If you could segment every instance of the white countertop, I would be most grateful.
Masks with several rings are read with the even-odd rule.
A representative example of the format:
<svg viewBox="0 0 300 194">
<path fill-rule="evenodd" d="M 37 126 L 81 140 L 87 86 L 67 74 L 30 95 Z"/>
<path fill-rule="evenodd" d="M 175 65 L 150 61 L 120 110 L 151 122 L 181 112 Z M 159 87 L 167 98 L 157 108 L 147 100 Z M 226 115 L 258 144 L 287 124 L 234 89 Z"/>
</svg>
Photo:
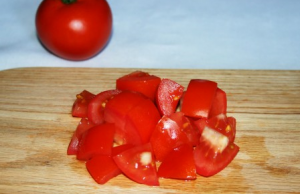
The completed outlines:
<svg viewBox="0 0 300 194">
<path fill-rule="evenodd" d="M 142 68 L 186 68 L 209 69 L 285 69 L 300 70 L 300 0 L 294 0 L 196 0 L 149 0 L 145 1 L 139 0 L 107 0 L 111 7 L 113 14 L 113 35 L 107 47 L 95 57 L 85 61 L 76 62 L 64 60 L 49 53 L 43 48 L 36 37 L 35 24 L 35 13 L 41 0 L 15 0 L 11 1 L 0 1 L 0 70 L 22 67 L 50 66 L 57 67 L 99 67 Z"/>
</svg>

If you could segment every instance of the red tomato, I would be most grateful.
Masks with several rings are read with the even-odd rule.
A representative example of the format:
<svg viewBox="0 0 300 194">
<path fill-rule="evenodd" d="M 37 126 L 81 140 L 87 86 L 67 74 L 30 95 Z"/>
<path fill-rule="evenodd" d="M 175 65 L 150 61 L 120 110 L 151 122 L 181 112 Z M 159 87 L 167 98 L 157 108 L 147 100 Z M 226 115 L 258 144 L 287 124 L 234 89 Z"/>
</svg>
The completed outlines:
<svg viewBox="0 0 300 194">
<path fill-rule="evenodd" d="M 112 148 L 112 152 L 111 156 L 113 157 L 119 154 L 120 154 L 125 151 L 129 149 L 134 147 L 134 145 L 128 144 L 122 144 L 124 145 L 120 145 Z"/>
<path fill-rule="evenodd" d="M 108 4 L 105 0 L 43 0 L 38 9 L 36 15 L 36 27 L 38 36 L 43 45 L 51 52 L 60 57 L 70 60 L 84 60 L 94 56 L 102 50 L 109 40 L 112 29 L 112 15 L 111 10 Z"/>
<path fill-rule="evenodd" d="M 81 139 L 83 133 L 95 125 L 90 122 L 87 118 L 82 118 L 79 123 L 76 129 L 76 130 L 73 135 L 68 147 L 67 154 L 70 155 L 76 155 L 78 150 L 78 146 Z"/>
<path fill-rule="evenodd" d="M 179 101 L 183 93 L 184 87 L 172 80 L 168 79 L 162 79 L 158 87 L 158 89 L 156 99 L 156 103 L 161 114 L 164 115 L 170 115 L 175 112 L 176 109 Z"/>
<path fill-rule="evenodd" d="M 198 174 L 203 176 L 208 177 L 216 174 L 222 170 L 232 161 L 239 151 L 239 147 L 233 143 L 229 143 L 228 138 L 222 134 L 206 126 L 201 136 L 199 145 L 195 148 L 194 152 L 194 156 L 196 168 Z"/>
<path fill-rule="evenodd" d="M 152 186 L 158 186 L 159 184 L 156 168 L 156 165 L 152 152 L 151 144 L 149 142 L 148 144 L 140 145 L 136 146 L 121 153 L 114 157 L 113 158 L 117 165 L 125 175 L 134 181 L 138 183 L 144 184 Z"/>
<path fill-rule="evenodd" d="M 214 100 L 212 104 L 212 106 L 209 113 L 209 118 L 222 114 L 226 114 L 227 112 L 227 100 L 226 93 L 222 90 L 219 88 L 217 88 L 216 93 Z"/>
<path fill-rule="evenodd" d="M 186 116 L 200 118 L 207 118 L 213 102 L 214 100 L 217 88 L 217 83 L 209 80 L 208 80 L 195 79 L 190 81 L 182 102 L 182 105 L 181 110 Z"/>
<path fill-rule="evenodd" d="M 149 141 L 151 134 L 160 118 L 160 115 L 156 107 L 153 102 L 140 93 L 128 91 L 124 91 L 119 94 L 115 95 L 113 99 L 112 99 L 107 103 L 104 111 L 104 115 L 105 121 L 111 123 L 115 123 L 116 127 L 115 141 L 119 144 L 124 144 L 126 143 L 136 145 L 146 143 Z"/>
<path fill-rule="evenodd" d="M 174 121 L 175 121 L 181 130 L 181 131 L 185 133 L 191 145 L 195 146 L 198 145 L 199 140 L 200 136 L 200 133 L 197 127 L 197 126 L 194 125 L 192 120 L 184 115 L 182 112 L 176 112 L 168 116 Z"/>
<path fill-rule="evenodd" d="M 117 165 L 115 163 L 111 156 L 107 155 L 96 155 L 86 162 L 86 167 L 88 171 L 95 181 L 100 184 L 104 184 L 105 183 L 114 177 L 120 174 L 121 174 L 121 172 Z"/>
<path fill-rule="evenodd" d="M 148 75 L 150 74 L 140 71 L 136 71 L 117 79 L 116 84 L 116 88 L 120 90 L 127 90 L 140 92 L 149 98 L 154 102 L 155 98 L 158 86 L 162 80 L 158 77 L 153 75 Z"/>
<path fill-rule="evenodd" d="M 193 147 L 189 145 L 185 144 L 184 144 L 180 146 L 171 151 L 162 162 L 158 170 L 158 177 L 177 179 L 191 180 L 196 179 L 196 168 L 194 160 L 193 151 Z"/>
<path fill-rule="evenodd" d="M 88 105 L 91 100 L 96 96 L 88 91 L 84 90 L 79 94 L 76 95 L 76 99 L 73 104 L 72 109 L 72 116 L 77 117 L 78 117 L 82 118 L 87 117 L 88 109 Z"/>
<path fill-rule="evenodd" d="M 91 128 L 82 135 L 82 139 L 79 143 L 77 155 L 77 159 L 80 160 L 88 160 L 92 157 L 96 155 L 102 154 L 103 155 L 110 155 L 111 153 L 112 148 L 113 144 L 113 137 L 115 132 L 115 128 L 114 124 L 106 123 L 98 125 L 97 125 Z"/>
<path fill-rule="evenodd" d="M 182 128 L 178 125 L 176 121 L 172 120 L 169 116 L 164 115 L 158 123 L 152 134 L 150 142 L 151 142 L 153 148 L 153 152 L 157 161 L 163 161 L 167 154 L 175 148 L 183 144 L 190 144 L 190 142 L 186 134 L 182 130 Z"/>
<path fill-rule="evenodd" d="M 114 123 L 116 127 L 115 139 L 116 143 L 121 144 L 131 143 L 127 141 L 128 137 L 132 139 L 134 139 L 140 142 L 140 138 L 138 132 L 134 130 L 129 132 L 127 132 L 124 130 L 126 122 L 125 118 L 128 112 L 137 105 L 141 102 L 146 99 L 146 97 L 140 93 L 128 91 L 124 91 L 119 94 L 114 96 L 114 98 L 107 102 L 107 103 L 104 110 L 104 120 L 109 123 Z"/>
<path fill-rule="evenodd" d="M 125 118 L 125 124 L 126 122 L 124 129 L 127 133 L 127 136 L 125 136 L 126 142 L 130 143 L 135 145 L 148 143 L 152 134 L 152 133 L 161 117 L 156 107 L 153 102 L 149 99 L 144 99 L 144 100 L 130 110 L 127 114 Z M 140 140 L 132 138 L 131 133 L 129 133 L 133 131 L 137 131 L 139 135 L 140 139 Z"/>
<path fill-rule="evenodd" d="M 98 94 L 89 102 L 88 107 L 88 112 L 87 117 L 88 115 L 89 120 L 95 124 L 100 124 L 104 122 L 104 109 L 106 105 L 107 102 L 117 94 L 118 94 L 122 91 L 118 90 L 109 90 L 101 92 Z"/>
</svg>

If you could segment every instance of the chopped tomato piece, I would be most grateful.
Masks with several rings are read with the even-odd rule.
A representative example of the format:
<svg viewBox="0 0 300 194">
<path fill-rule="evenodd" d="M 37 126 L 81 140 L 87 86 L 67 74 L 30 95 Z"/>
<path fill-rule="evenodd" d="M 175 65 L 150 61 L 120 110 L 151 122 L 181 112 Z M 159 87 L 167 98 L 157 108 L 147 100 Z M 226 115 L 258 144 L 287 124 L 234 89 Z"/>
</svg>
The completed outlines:
<svg viewBox="0 0 300 194">
<path fill-rule="evenodd" d="M 186 134 L 181 128 L 176 121 L 175 121 L 168 116 L 164 115 L 160 120 L 157 125 L 153 132 L 150 142 L 151 142 L 153 149 L 153 151 L 157 161 L 162 161 L 170 151 L 179 146 L 183 144 L 190 144 L 190 140 L 188 138 Z"/>
<path fill-rule="evenodd" d="M 172 80 L 168 79 L 162 79 L 158 87 L 158 89 L 156 99 L 156 103 L 161 114 L 164 115 L 170 115 L 175 112 L 176 109 L 179 101 L 183 93 L 184 87 L 181 85 Z"/>
<path fill-rule="evenodd" d="M 125 135 L 126 142 L 132 144 L 136 145 L 148 143 L 153 132 L 157 124 L 161 117 L 156 107 L 153 102 L 149 99 L 146 99 L 142 101 L 128 112 L 125 118 L 126 122 L 124 129 L 125 132 L 127 132 L 126 137 Z M 138 134 L 140 138 L 139 139 L 135 138 L 135 140 L 132 135 L 132 131 L 137 131 Z"/>
<path fill-rule="evenodd" d="M 212 81 L 206 80 L 196 79 L 194 79 L 190 81 L 183 99 L 182 103 L 181 110 L 186 116 L 200 118 L 207 118 L 208 116 L 213 103 L 217 88 L 217 83 Z"/>
<path fill-rule="evenodd" d="M 76 95 L 76 99 L 73 104 L 72 109 L 72 116 L 77 117 L 78 117 L 82 118 L 87 117 L 88 107 L 89 102 L 95 97 L 95 95 L 86 90 L 83 90 L 81 93 Z"/>
<path fill-rule="evenodd" d="M 89 120 L 95 124 L 100 124 L 104 122 L 104 109 L 106 105 L 107 102 L 117 94 L 118 94 L 122 91 L 118 90 L 109 90 L 101 92 L 98 94 L 89 102 L 88 107 L 88 112 L 87 117 L 88 115 Z"/>
<path fill-rule="evenodd" d="M 116 127 L 115 141 L 119 144 L 132 144 L 137 145 L 142 144 L 148 142 L 153 131 L 157 123 L 160 118 L 160 115 L 156 107 L 152 101 L 145 97 L 141 94 L 136 92 L 127 91 L 123 91 L 108 102 L 106 106 L 104 111 L 104 115 L 105 121 L 111 123 L 115 123 Z"/>
<path fill-rule="evenodd" d="M 181 112 L 176 112 L 172 114 L 171 113 L 170 118 L 175 121 L 181 130 L 182 131 L 185 133 L 191 145 L 195 146 L 198 144 L 200 136 L 200 133 L 198 129 L 193 123 L 191 119 L 187 117 Z"/>
<path fill-rule="evenodd" d="M 120 174 L 121 174 L 121 172 L 117 165 L 115 163 L 111 156 L 107 155 L 96 155 L 86 162 L 86 167 L 88 171 L 95 181 L 99 184 L 103 184 L 105 183 L 114 177 Z"/>
<path fill-rule="evenodd" d="M 196 121 L 194 123 L 197 127 L 199 129 L 200 133 L 204 130 L 205 127 L 208 127 L 213 129 L 221 133 L 227 137 L 229 141 L 229 142 L 233 143 L 235 138 L 236 128 L 236 119 L 233 117 L 228 117 L 224 114 L 219 114 L 221 115 L 218 115 L 208 119 L 203 118 Z"/>
<path fill-rule="evenodd" d="M 227 97 L 225 92 L 219 88 L 217 88 L 216 93 L 216 94 L 213 101 L 212 106 L 209 113 L 209 118 L 222 114 L 226 114 L 227 112 Z"/>
<path fill-rule="evenodd" d="M 164 159 L 159 167 L 158 171 L 158 175 L 159 177 L 176 179 L 191 180 L 196 179 L 196 168 L 194 160 L 193 151 L 193 147 L 187 144 L 184 144 L 172 150 Z"/>
<path fill-rule="evenodd" d="M 111 156 L 113 157 L 129 149 L 134 147 L 134 145 L 130 144 L 125 144 L 117 146 L 116 146 L 112 148 L 112 152 Z"/>
<path fill-rule="evenodd" d="M 116 84 L 116 88 L 120 90 L 127 90 L 140 92 L 149 98 L 154 102 L 155 98 L 158 86 L 161 81 L 162 80 L 158 77 L 153 75 L 148 74 L 148 73 L 140 71 L 136 71 L 117 79 Z"/>
<path fill-rule="evenodd" d="M 83 133 L 95 125 L 90 122 L 87 118 L 82 118 L 79 123 L 77 127 L 75 132 L 74 132 L 71 140 L 68 147 L 67 154 L 70 155 L 76 155 L 78 150 L 78 146 L 81 139 Z"/>
<path fill-rule="evenodd" d="M 113 158 L 117 165 L 126 176 L 132 180 L 138 183 L 153 186 L 158 186 L 159 184 L 156 168 L 156 165 L 152 151 L 151 145 L 152 144 L 148 143 L 147 144 L 139 145 L 125 151 L 113 157 Z"/>
<path fill-rule="evenodd" d="M 80 160 L 88 160 L 92 157 L 96 155 L 102 154 L 103 155 L 110 155 L 111 153 L 112 148 L 113 144 L 113 138 L 115 131 L 115 124 L 105 123 L 103 124 L 97 125 L 91 128 L 84 133 L 80 142 L 79 143 L 77 155 L 77 159 Z"/>
<path fill-rule="evenodd" d="M 196 168 L 198 174 L 203 176 L 208 177 L 216 174 L 222 170 L 232 161 L 239 151 L 239 147 L 233 143 L 229 143 L 228 138 L 224 135 L 215 130 L 208 127 L 205 127 L 201 136 L 199 145 L 195 148 L 194 152 L 194 156 Z"/>
</svg>

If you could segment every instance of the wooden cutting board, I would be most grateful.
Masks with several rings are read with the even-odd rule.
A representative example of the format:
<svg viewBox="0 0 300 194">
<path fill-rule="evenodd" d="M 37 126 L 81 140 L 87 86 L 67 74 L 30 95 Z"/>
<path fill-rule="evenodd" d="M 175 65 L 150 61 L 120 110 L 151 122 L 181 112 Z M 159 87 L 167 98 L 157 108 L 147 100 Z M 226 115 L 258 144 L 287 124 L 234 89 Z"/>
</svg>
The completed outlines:
<svg viewBox="0 0 300 194">
<path fill-rule="evenodd" d="M 220 173 L 210 178 L 199 177 L 194 181 L 185 181 L 164 179 L 160 179 L 161 187 L 151 187 L 138 184 L 121 175 L 111 180 L 106 185 L 98 185 L 89 175 L 83 162 L 79 162 L 72 156 L 66 156 L 67 146 L 79 120 L 70 116 L 70 110 L 76 94 L 85 89 L 95 93 L 115 87 L 115 79 L 137 69 L 69 68 L 24 68 L 0 71 L 0 193 L 129 193 L 240 193 L 300 193 L 300 71 L 234 70 L 193 70 L 143 69 L 148 72 L 164 78 L 171 78 L 186 87 L 190 79 L 198 78 L 214 80 L 227 92 L 228 104 L 228 115 L 236 117 L 237 121 L 237 129 L 236 142 L 240 147 L 240 151 L 232 163 Z"/>
</svg>

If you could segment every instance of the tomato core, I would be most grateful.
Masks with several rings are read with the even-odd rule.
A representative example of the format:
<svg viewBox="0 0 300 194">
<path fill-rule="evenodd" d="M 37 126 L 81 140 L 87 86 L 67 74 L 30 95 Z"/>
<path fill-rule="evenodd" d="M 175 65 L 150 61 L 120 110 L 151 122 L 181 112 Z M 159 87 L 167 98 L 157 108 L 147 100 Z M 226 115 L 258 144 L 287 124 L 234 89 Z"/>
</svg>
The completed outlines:
<svg viewBox="0 0 300 194">
<path fill-rule="evenodd" d="M 67 4 L 71 4 L 76 2 L 78 0 L 60 0 L 63 2 L 61 3 Z"/>
</svg>

